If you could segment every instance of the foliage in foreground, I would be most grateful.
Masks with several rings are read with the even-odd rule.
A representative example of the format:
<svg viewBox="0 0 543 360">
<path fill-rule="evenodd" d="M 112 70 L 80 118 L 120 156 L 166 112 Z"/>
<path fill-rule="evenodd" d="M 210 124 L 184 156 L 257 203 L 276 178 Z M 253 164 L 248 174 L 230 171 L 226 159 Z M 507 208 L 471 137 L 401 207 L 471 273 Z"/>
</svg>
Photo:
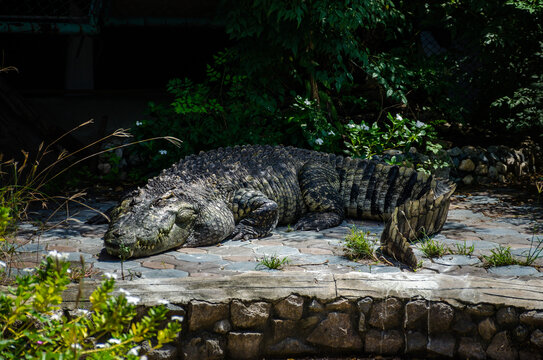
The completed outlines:
<svg viewBox="0 0 543 360">
<path fill-rule="evenodd" d="M 78 309 L 69 314 L 60 310 L 63 292 L 70 282 L 69 273 L 69 264 L 61 253 L 51 252 L 34 274 L 16 278 L 17 287 L 8 289 L 0 294 L 0 359 L 78 359 L 82 357 L 89 359 L 139 359 L 141 354 L 141 344 L 144 340 L 152 343 L 154 349 L 174 340 L 181 329 L 180 318 L 168 323 L 165 327 L 159 328 L 161 323 L 165 320 L 168 310 L 162 305 L 151 308 L 141 320 L 133 321 L 137 314 L 135 305 L 140 300 L 121 289 L 121 295 L 112 296 L 115 282 L 113 277 L 106 278 L 90 295 L 90 310 Z"/>
</svg>

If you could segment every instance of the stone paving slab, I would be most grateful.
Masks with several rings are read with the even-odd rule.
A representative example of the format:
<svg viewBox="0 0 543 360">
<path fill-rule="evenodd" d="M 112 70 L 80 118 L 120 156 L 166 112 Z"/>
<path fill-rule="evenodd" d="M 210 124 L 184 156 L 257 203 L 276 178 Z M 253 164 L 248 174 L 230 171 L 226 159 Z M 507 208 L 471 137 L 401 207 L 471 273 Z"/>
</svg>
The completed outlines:
<svg viewBox="0 0 543 360">
<path fill-rule="evenodd" d="M 224 277 L 256 271 L 264 273 L 267 269 L 258 262 L 265 257 L 276 256 L 281 259 L 285 257 L 289 260 L 279 273 L 304 273 L 312 276 L 350 273 L 355 272 L 368 274 L 405 272 L 412 272 L 394 262 L 378 263 L 367 260 L 353 261 L 344 256 L 343 241 L 354 225 L 378 238 L 383 228 L 383 223 L 374 221 L 346 221 L 337 227 L 320 231 L 291 231 L 286 227 L 277 228 L 270 237 L 245 241 L 226 241 L 217 245 L 198 248 L 181 248 L 153 256 L 125 261 L 121 272 L 121 261 L 107 255 L 103 249 L 103 237 L 108 225 L 89 225 L 84 222 L 95 214 L 84 208 L 74 207 L 68 219 L 57 213 L 49 223 L 58 225 L 41 233 L 38 227 L 30 223 L 21 224 L 17 253 L 13 262 L 14 273 L 28 272 L 48 251 L 55 250 L 69 253 L 68 259 L 76 266 L 83 256 L 88 277 L 99 279 L 105 271 L 134 280 L 135 279 Z M 418 273 L 425 274 L 475 275 L 486 277 L 507 277 L 538 278 L 542 275 L 543 259 L 538 259 L 533 267 L 517 266 L 485 269 L 480 259 L 480 255 L 488 255 L 499 246 L 510 246 L 515 258 L 522 259 L 541 236 L 534 236 L 530 231 L 537 222 L 541 223 L 541 209 L 529 204 L 513 204 L 514 194 L 499 192 L 482 191 L 474 194 L 458 194 L 453 197 L 448 219 L 442 232 L 433 238 L 453 249 L 464 246 L 475 246 L 473 256 L 449 255 L 434 259 L 424 259 Z M 112 206 L 113 202 L 89 203 L 103 211 Z M 414 248 L 418 256 L 422 255 L 419 243 Z M 42 212 L 37 215 L 43 220 L 46 215 Z"/>
</svg>

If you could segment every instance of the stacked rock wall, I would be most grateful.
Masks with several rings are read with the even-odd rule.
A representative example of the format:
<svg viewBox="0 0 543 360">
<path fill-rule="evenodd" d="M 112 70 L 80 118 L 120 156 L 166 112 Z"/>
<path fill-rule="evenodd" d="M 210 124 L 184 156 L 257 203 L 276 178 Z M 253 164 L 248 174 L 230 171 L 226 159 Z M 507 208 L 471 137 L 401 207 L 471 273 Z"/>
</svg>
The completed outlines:
<svg viewBox="0 0 543 360">
<path fill-rule="evenodd" d="M 520 149 L 514 149 L 504 146 L 490 146 L 486 148 L 467 146 L 461 148 L 455 147 L 447 151 L 450 157 L 452 165 L 449 178 L 458 183 L 462 183 L 466 185 L 476 184 L 505 183 L 519 179 L 523 176 L 530 173 L 534 173 L 538 167 L 539 157 L 539 153 L 537 147 L 527 145 Z"/>
<path fill-rule="evenodd" d="M 182 335 L 177 348 L 170 346 L 159 353 L 151 354 L 150 359 L 237 359 L 282 358 L 309 355 L 401 355 L 417 357 L 473 359 L 526 359 L 535 360 L 543 358 L 543 311 L 527 310 L 510 306 L 501 307 L 490 304 L 473 304 L 467 305 L 425 300 L 420 298 L 404 299 L 393 297 L 378 299 L 367 297 L 356 299 L 339 298 L 328 302 L 304 296 L 291 295 L 278 301 L 251 301 L 233 300 L 228 303 L 215 303 L 203 301 L 193 301 L 180 307 L 176 306 L 178 315 L 181 308 L 187 309 Z"/>
</svg>

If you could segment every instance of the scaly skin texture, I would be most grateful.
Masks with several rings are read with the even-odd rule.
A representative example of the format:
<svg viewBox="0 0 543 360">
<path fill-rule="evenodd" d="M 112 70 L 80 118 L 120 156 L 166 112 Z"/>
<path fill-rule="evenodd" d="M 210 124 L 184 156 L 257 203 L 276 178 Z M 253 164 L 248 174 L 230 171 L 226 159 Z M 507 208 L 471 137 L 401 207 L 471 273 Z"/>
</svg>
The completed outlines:
<svg viewBox="0 0 543 360">
<path fill-rule="evenodd" d="M 387 222 L 381 238 L 381 250 L 413 268 L 418 262 L 408 243 L 424 234 L 430 235 L 440 230 L 446 220 L 450 197 L 455 188 L 454 184 L 434 178 L 407 168 L 387 165 L 367 160 L 354 159 L 292 147 L 255 145 L 215 150 L 187 157 L 149 181 L 145 187 L 137 190 L 124 199 L 113 211 L 109 228 L 105 236 L 105 246 L 109 254 L 126 257 L 147 256 L 180 246 L 193 247 L 215 244 L 228 238 L 247 239 L 267 236 L 279 224 L 294 224 L 298 230 L 323 229 L 339 225 L 345 217 L 382 220 Z"/>
</svg>

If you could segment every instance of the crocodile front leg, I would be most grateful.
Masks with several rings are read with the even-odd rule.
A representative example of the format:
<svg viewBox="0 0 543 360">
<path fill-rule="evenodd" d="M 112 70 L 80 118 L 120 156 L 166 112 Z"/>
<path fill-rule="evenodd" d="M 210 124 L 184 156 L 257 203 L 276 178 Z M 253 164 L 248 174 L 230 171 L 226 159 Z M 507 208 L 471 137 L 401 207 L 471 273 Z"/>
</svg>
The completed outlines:
<svg viewBox="0 0 543 360">
<path fill-rule="evenodd" d="M 294 227 L 298 230 L 317 230 L 329 228 L 339 225 L 344 220 L 344 205 L 339 193 L 340 185 L 339 177 L 335 169 L 329 165 L 321 163 L 307 162 L 301 169 L 298 176 L 303 199 L 307 207 L 309 212 L 300 219 Z"/>
<path fill-rule="evenodd" d="M 231 236 L 232 239 L 237 240 L 241 239 L 246 240 L 253 238 L 257 238 L 266 236 L 274 229 L 277 224 L 279 215 L 277 203 L 271 200 L 259 191 L 248 189 L 240 189 L 235 193 L 232 208 L 237 224 Z"/>
</svg>

